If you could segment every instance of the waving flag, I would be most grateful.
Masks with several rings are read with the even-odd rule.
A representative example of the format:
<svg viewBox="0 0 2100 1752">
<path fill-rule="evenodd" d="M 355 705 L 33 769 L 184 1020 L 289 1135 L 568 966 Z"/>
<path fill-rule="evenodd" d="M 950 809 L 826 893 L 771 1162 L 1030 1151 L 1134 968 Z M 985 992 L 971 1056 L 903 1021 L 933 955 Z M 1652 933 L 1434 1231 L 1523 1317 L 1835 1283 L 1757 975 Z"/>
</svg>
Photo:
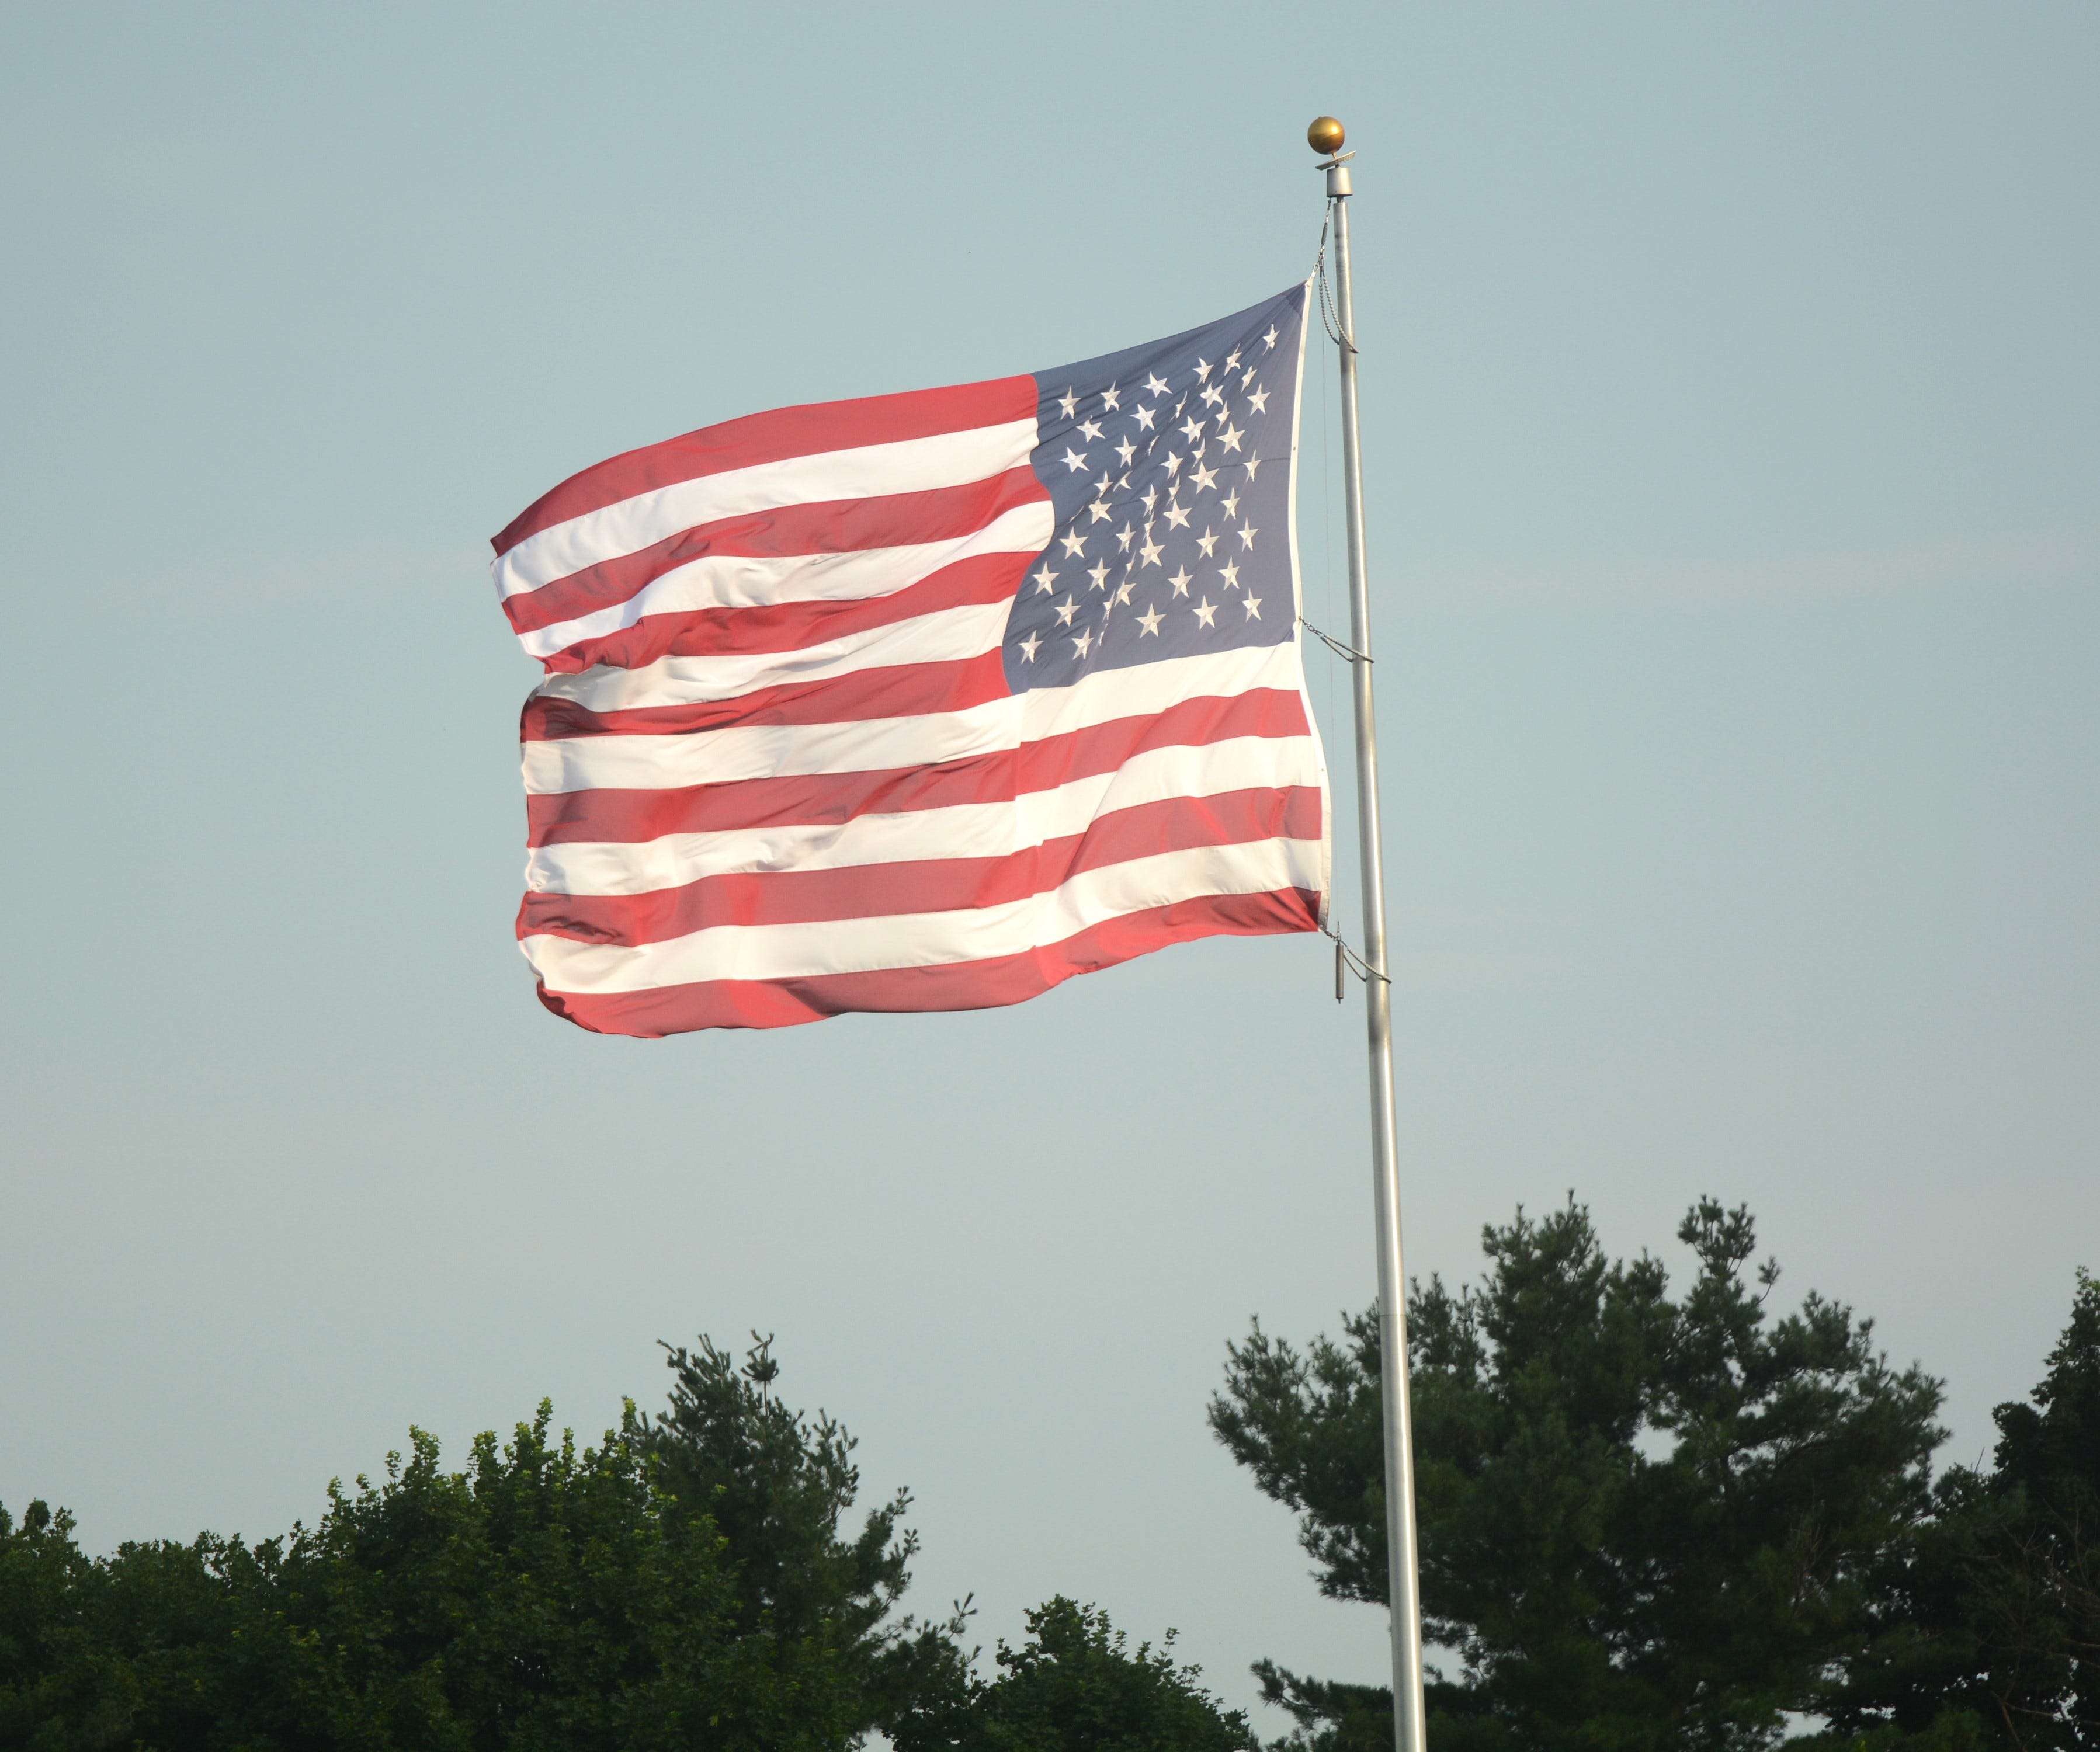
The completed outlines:
<svg viewBox="0 0 2100 1752">
<path fill-rule="evenodd" d="M 591 1030 L 645 1037 L 719 1026 L 777 1027 L 848 1011 L 964 1009 L 1018 1002 L 1074 975 L 1198 936 L 1316 930 L 1328 890 L 1326 772 L 1304 693 L 1298 640 L 1294 468 L 1307 288 L 1301 286 L 1226 319 L 1156 343 L 1028 376 L 757 414 L 613 458 L 555 487 L 495 538 L 494 579 L 512 629 L 546 671 L 522 716 L 529 854 L 517 932 L 548 1008 Z"/>
</svg>

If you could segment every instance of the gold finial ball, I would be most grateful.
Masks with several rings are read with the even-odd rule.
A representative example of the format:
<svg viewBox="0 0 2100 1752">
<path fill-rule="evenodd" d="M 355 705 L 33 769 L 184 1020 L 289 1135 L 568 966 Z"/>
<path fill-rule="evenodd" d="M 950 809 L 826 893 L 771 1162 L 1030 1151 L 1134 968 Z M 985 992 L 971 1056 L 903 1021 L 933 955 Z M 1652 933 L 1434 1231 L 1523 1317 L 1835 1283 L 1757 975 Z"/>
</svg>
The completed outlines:
<svg viewBox="0 0 2100 1752">
<path fill-rule="evenodd" d="M 1307 131 L 1307 139 L 1312 150 L 1324 155 L 1331 155 L 1339 151 L 1344 143 L 1345 131 L 1342 122 L 1330 116 L 1321 116 L 1312 122 Z"/>
</svg>

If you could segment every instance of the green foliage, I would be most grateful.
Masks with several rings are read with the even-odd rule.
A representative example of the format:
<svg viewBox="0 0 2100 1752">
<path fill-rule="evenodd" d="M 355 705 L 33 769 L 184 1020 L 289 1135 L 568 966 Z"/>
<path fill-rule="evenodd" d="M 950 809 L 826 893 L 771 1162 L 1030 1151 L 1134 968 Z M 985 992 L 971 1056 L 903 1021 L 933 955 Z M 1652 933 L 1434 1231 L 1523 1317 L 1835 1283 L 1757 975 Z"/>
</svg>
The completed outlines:
<svg viewBox="0 0 2100 1752">
<path fill-rule="evenodd" d="M 100 1577 L 73 1542 L 73 1521 L 63 1509 L 55 1516 L 44 1501 L 29 1503 L 19 1527 L 4 1507 L 0 1505 L 0 1746 L 28 1745 L 46 1723 L 68 1717 L 99 1724 L 107 1720 L 114 1677 L 95 1644 L 91 1600 Z"/>
<path fill-rule="evenodd" d="M 1888 1554 L 1879 1576 L 1878 1636 L 1826 1699 L 1829 1745 L 1863 1749 L 1936 1749 L 1959 1735 L 1967 1745 L 2021 1752 L 2066 1752 L 2100 1745 L 2100 1283 L 2080 1273 L 2071 1318 L 2030 1404 L 2004 1403 L 1993 1414 L 2001 1433 L 1990 1474 L 1953 1468 L 1939 1482 L 1933 1520 Z"/>
<path fill-rule="evenodd" d="M 949 1627 L 889 1622 L 912 1542 L 897 1529 L 902 1498 L 879 1509 L 854 1540 L 837 1535 L 858 1485 L 844 1431 L 788 1413 L 770 1396 L 774 1368 L 762 1345 L 741 1376 L 704 1340 L 699 1358 L 674 1351 L 672 1412 L 652 1428 L 633 1412 L 595 1449 L 550 1438 L 548 1406 L 506 1446 L 481 1436 L 463 1472 L 444 1471 L 435 1439 L 418 1431 L 380 1484 L 333 1485 L 320 1523 L 251 1549 L 234 1539 L 126 1546 L 104 1561 L 82 1556 L 69 1520 L 33 1503 L 18 1530 L 0 1510 L 0 1745 L 54 1752 L 121 1745 L 186 1749 L 638 1749 L 720 1745 L 801 1752 L 853 1745 L 877 1724 L 967 1693 L 967 1673 Z"/>
<path fill-rule="evenodd" d="M 1200 1684 L 1198 1669 L 1175 1664 L 1171 1631 L 1159 1651 L 1142 1644 L 1133 1652 L 1103 1612 L 1060 1596 L 1026 1613 L 1030 1639 L 1017 1649 L 1000 1643 L 995 1657 L 999 1675 L 990 1684 L 976 1683 L 966 1712 L 941 1727 L 946 1737 L 936 1741 L 899 1737 L 901 1752 L 937 1744 L 965 1752 L 1238 1752 L 1260 1745 L 1242 1714 L 1226 1711 Z"/>
<path fill-rule="evenodd" d="M 655 1477 L 688 1522 L 706 1521 L 720 1535 L 733 1582 L 731 1620 L 736 1635 L 765 1649 L 784 1693 L 796 1698 L 812 1744 L 848 1743 L 871 1727 L 896 1728 L 915 1710 L 933 1708 L 967 1693 L 966 1662 L 957 1645 L 966 1608 L 941 1625 L 891 1616 L 907 1587 L 917 1537 L 901 1525 L 911 1499 L 904 1491 L 873 1509 L 856 1535 L 842 1537 L 841 1520 L 859 1493 L 854 1438 L 824 1413 L 811 1419 L 781 1404 L 772 1390 L 779 1370 L 768 1339 L 757 1341 L 742 1367 L 704 1336 L 696 1352 L 665 1346 L 674 1380 L 668 1410 L 650 1424 L 630 1418 L 627 1436 L 652 1462 Z"/>
<path fill-rule="evenodd" d="M 504 1745 L 533 1748 L 675 1745 L 720 1723 L 748 1727 L 759 1744 L 779 1712 L 774 1688 L 728 1636 L 727 1568 L 711 1529 L 668 1516 L 633 1445 L 611 1435 L 595 1450 L 548 1441 L 550 1408 L 547 1405 L 501 1450 L 491 1433 L 478 1437 L 465 1473 L 441 1472 L 436 1442 L 418 1431 L 408 1464 L 390 1462 L 386 1485 L 331 1489 L 329 1512 L 313 1533 L 295 1533 L 268 1602 L 285 1628 L 281 1712 L 259 1724 L 281 1741 L 313 1738 L 324 1744 Z"/>
<path fill-rule="evenodd" d="M 1773 1319 L 1764 1305 L 1779 1274 L 1769 1262 L 1745 1280 L 1755 1238 L 1749 1213 L 1702 1200 L 1679 1229 L 1699 1267 L 1680 1299 L 1657 1260 L 1608 1261 L 1581 1206 L 1485 1231 L 1489 1272 L 1480 1288 L 1417 1288 L 1409 1309 L 1426 1634 L 1458 1657 L 1458 1675 L 1431 1687 L 1432 1740 L 1446 1749 L 1756 1749 L 1780 1739 L 1788 1713 L 1815 1707 L 1833 1670 L 1865 1644 L 1872 1631 L 1870 1570 L 1882 1554 L 1925 1519 L 1939 1388 L 1918 1370 L 1895 1372 L 1871 1345 L 1871 1324 L 1811 1293 L 1796 1311 Z M 1343 1341 L 1317 1338 L 1304 1354 L 1256 1328 L 1230 1352 L 1225 1390 L 1211 1406 L 1212 1428 L 1268 1494 L 1295 1509 L 1323 1592 L 1382 1604 L 1386 1597 L 1375 1312 L 1346 1318 Z M 1372 1688 L 1325 1685 L 1270 1666 L 1264 1684 L 1323 1747 L 1390 1745 L 1389 1698 Z"/>
<path fill-rule="evenodd" d="M 1573 1201 L 1562 1211 L 1485 1231 L 1489 1270 L 1477 1288 L 1417 1287 L 1410 1305 L 1426 1627 L 1456 1666 L 1429 1687 L 1437 1752 L 1763 1752 L 1803 1718 L 1823 1723 L 1799 1752 L 2091 1752 L 2100 1745 L 2100 1284 L 2080 1274 L 2070 1322 L 2030 1402 L 2001 1405 L 1993 1467 L 1927 1479 L 1939 1388 L 1917 1370 L 1891 1371 L 1864 1320 L 1811 1293 L 1792 1312 L 1768 1310 L 1776 1266 L 1753 1269 L 1749 1216 L 1702 1200 L 1679 1230 L 1698 1266 L 1679 1295 L 1656 1260 L 1611 1261 Z M 769 1340 L 736 1358 L 703 1336 L 695 1351 L 669 1347 L 670 1404 L 580 1450 L 545 1406 L 504 1445 L 483 1434 L 455 1472 L 421 1431 L 379 1481 L 332 1486 L 319 1523 L 255 1546 L 209 1534 L 86 1556 L 68 1515 L 34 1501 L 17 1521 L 0 1507 L 0 1749 L 190 1752 L 531 1752 L 702 1746 L 832 1752 L 885 1732 L 902 1752 L 1230 1752 L 1258 1742 L 1164 1644 L 1132 1647 L 1099 1609 L 1053 1598 L 982 1676 L 960 1644 L 968 1608 L 929 1624 L 902 1613 L 915 1543 L 902 1492 L 849 1522 L 862 1482 L 848 1433 L 782 1404 Z M 1377 1323 L 1367 1312 L 1300 1350 L 1260 1331 L 1234 1346 L 1211 1424 L 1267 1494 L 1295 1509 L 1325 1593 L 1380 1605 L 1385 1600 Z M 1390 1693 L 1260 1666 L 1265 1694 L 1297 1720 L 1294 1745 L 1334 1752 L 1390 1747 Z"/>
<path fill-rule="evenodd" d="M 382 1481 L 331 1486 L 320 1523 L 252 1548 L 235 1539 L 130 1545 L 99 1561 L 80 1552 L 69 1517 L 33 1503 L 19 1525 L 0 1508 L 0 1748 L 55 1752 L 132 1747 L 196 1752 L 620 1752 L 716 1746 L 752 1752 L 839 1752 L 885 1730 L 902 1752 L 1227 1752 L 1255 1745 L 1243 1718 L 1224 1712 L 1166 1649 L 1131 1649 L 1101 1613 L 1057 1599 L 1030 1616 L 1027 1644 L 997 1651 L 998 1677 L 979 1679 L 958 1642 L 968 1608 L 933 1626 L 898 1613 L 916 1540 L 901 1524 L 909 1499 L 901 1493 L 847 1528 L 860 1484 L 851 1437 L 828 1416 L 805 1417 L 774 1397 L 779 1367 L 761 1340 L 740 1364 L 703 1336 L 695 1352 L 666 1347 L 674 1380 L 668 1411 L 648 1421 L 632 1406 L 597 1449 L 552 1437 L 548 1405 L 505 1446 L 483 1434 L 460 1472 L 443 1469 L 435 1440 L 418 1430 Z"/>
<path fill-rule="evenodd" d="M 2100 1744 L 2100 1283 L 2080 1272 L 2071 1320 L 2034 1394 L 2035 1405 L 2006 1404 L 1994 1413 L 2001 1434 L 1988 1493 L 2001 1512 L 2005 1534 L 1993 1555 L 1996 1618 L 1986 1625 L 1983 1640 L 1992 1661 L 1986 1687 L 2009 1734 L 2031 1747 Z"/>
<path fill-rule="evenodd" d="M 0 1743 L 52 1749 L 133 1744 L 165 1748 L 277 1746 L 605 1748 L 683 1745 L 717 1723 L 755 1726 L 757 1745 L 779 1710 L 770 1680 L 730 1635 L 730 1582 L 719 1540 L 704 1524 L 675 1524 L 632 1446 L 613 1437 L 597 1450 L 549 1442 L 545 1405 L 505 1448 L 482 1436 L 465 1473 L 442 1472 L 435 1440 L 416 1431 L 407 1464 L 393 1455 L 384 1483 L 333 1487 L 320 1523 L 250 1551 L 236 1541 L 126 1545 L 106 1563 L 88 1564 L 68 1549 L 25 1554 L 70 1574 L 69 1598 L 46 1619 L 62 1627 L 63 1643 L 46 1638 L 40 1661 L 0 1667 Z"/>
</svg>

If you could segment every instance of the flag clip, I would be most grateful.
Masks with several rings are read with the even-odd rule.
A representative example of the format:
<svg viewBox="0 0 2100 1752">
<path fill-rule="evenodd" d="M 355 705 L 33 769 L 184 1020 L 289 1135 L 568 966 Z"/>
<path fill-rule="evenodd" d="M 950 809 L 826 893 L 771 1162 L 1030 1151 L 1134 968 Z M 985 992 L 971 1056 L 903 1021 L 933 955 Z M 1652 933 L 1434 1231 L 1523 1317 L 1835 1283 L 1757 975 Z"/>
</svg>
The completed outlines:
<svg viewBox="0 0 2100 1752">
<path fill-rule="evenodd" d="M 1352 663 L 1361 661 L 1368 664 L 1375 661 L 1370 654 L 1358 650 L 1315 627 L 1301 615 L 1298 618 L 1298 623 L 1336 654 Z"/>
<path fill-rule="evenodd" d="M 1352 971 L 1367 983 L 1373 979 L 1388 984 L 1392 983 L 1388 975 L 1374 968 L 1359 953 L 1347 944 L 1339 932 L 1322 927 L 1322 934 L 1330 937 L 1335 944 L 1336 957 L 1336 999 L 1339 1003 L 1344 998 L 1344 971 Z"/>
</svg>

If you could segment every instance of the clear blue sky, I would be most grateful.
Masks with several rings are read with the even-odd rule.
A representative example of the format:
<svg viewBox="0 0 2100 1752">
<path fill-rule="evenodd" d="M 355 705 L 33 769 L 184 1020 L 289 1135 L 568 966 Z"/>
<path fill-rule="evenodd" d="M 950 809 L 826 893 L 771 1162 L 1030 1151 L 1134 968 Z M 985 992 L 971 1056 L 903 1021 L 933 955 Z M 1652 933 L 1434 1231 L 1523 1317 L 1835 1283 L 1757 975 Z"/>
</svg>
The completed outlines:
<svg viewBox="0 0 2100 1752">
<path fill-rule="evenodd" d="M 777 1330 L 787 1390 L 858 1431 L 869 1489 L 917 1491 L 921 1606 L 975 1589 L 987 1642 L 1052 1590 L 1098 1600 L 1140 1635 L 1170 1625 L 1229 1697 L 1250 1701 L 1249 1660 L 1371 1678 L 1383 1664 L 1378 1615 L 1316 1600 L 1289 1527 L 1207 1437 L 1202 1406 L 1247 1316 L 1303 1336 L 1372 1292 L 1361 1024 L 1317 940 L 1211 943 L 1084 980 L 1015 1010 L 639 1043 L 589 1038 L 541 1013 L 510 936 L 523 848 L 514 715 L 531 679 L 488 588 L 484 538 L 558 478 L 608 453 L 757 407 L 1022 371 L 1138 341 L 1246 305 L 1308 271 L 1321 215 L 1304 122 L 1326 109 L 1350 124 L 1400 1039 L 1410 1266 L 1470 1276 L 1480 1224 L 1577 1191 L 1618 1250 L 1658 1250 L 1701 1192 L 1750 1203 L 1788 1275 L 1874 1314 L 1889 1349 L 1948 1378 L 1953 1459 L 1986 1448 L 1989 1407 L 2034 1381 L 2100 1228 L 2100 11 L 1904 6 L 1792 7 L 718 8 L 24 7 L 9 11 L 0 109 L 5 243 L 0 486 L 13 722 L 5 786 L 6 1024 L 0 1103 L 0 1499 L 71 1503 L 89 1540 L 281 1529 L 421 1423 L 461 1447 L 548 1395 L 585 1433 L 661 1394 L 654 1340 Z M 1327 608 L 1321 447 L 1308 425 L 1301 485 L 1310 609 Z"/>
</svg>

